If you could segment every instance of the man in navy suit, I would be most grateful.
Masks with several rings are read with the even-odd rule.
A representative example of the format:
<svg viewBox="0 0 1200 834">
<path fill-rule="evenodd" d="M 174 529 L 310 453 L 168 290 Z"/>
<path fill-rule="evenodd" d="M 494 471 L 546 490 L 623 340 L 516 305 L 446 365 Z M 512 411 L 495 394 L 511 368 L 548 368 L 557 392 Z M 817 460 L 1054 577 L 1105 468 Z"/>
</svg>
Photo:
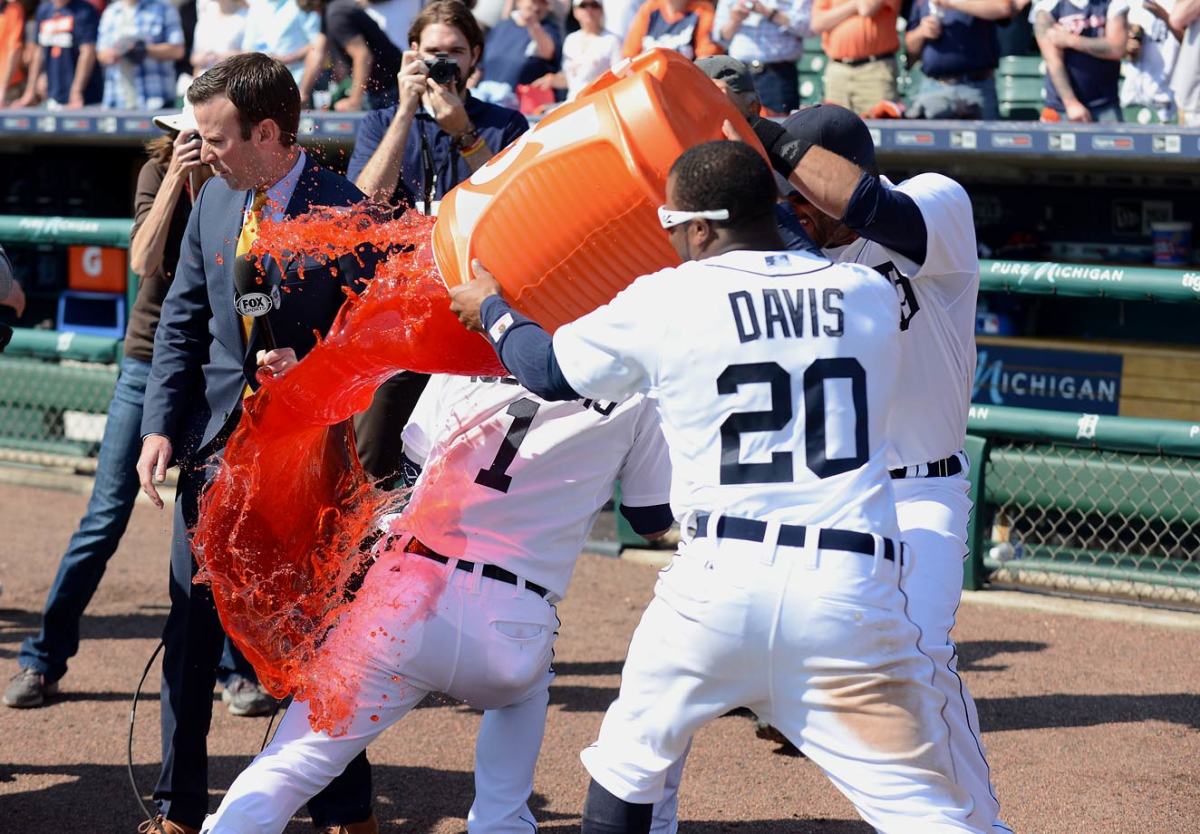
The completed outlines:
<svg viewBox="0 0 1200 834">
<path fill-rule="evenodd" d="M 160 807 L 159 826 L 165 834 L 197 832 L 207 811 L 207 733 L 211 717 L 213 691 L 223 636 L 209 588 L 191 583 L 196 567 L 187 533 L 197 520 L 199 500 L 206 484 L 204 461 L 220 453 L 240 417 L 245 387 L 257 388 L 256 371 L 285 374 L 315 345 L 314 331 L 328 330 L 359 270 L 353 257 L 340 261 L 335 274 L 331 267 L 297 258 L 281 265 L 268 258 L 261 265 L 265 288 L 276 304 L 267 314 L 275 345 L 268 350 L 263 318 L 255 318 L 247 336 L 235 307 L 234 265 L 261 217 L 292 217 L 321 205 L 345 206 L 361 200 L 363 195 L 344 178 L 320 166 L 296 144 L 300 110 L 299 90 L 285 65 L 258 52 L 227 58 L 198 78 L 188 90 L 202 141 L 201 160 L 216 173 L 196 197 L 182 244 L 176 277 L 164 301 L 156 335 L 142 423 L 143 446 L 137 468 L 142 488 L 160 509 L 163 505 L 156 488 L 172 461 L 180 464 L 171 557 L 170 610 L 165 628 L 161 708 L 163 765 L 154 796 Z M 370 771 L 365 757 L 351 762 L 344 774 L 309 804 L 315 825 L 327 831 L 355 834 L 378 831 L 370 806 Z"/>
</svg>

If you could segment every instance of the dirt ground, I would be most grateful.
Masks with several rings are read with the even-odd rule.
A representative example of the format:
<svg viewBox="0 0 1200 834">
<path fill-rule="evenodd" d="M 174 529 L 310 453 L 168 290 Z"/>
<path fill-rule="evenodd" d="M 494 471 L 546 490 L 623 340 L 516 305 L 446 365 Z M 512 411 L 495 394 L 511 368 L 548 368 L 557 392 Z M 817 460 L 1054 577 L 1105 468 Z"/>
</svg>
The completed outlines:
<svg viewBox="0 0 1200 834">
<path fill-rule="evenodd" d="M 1200 829 L 1200 630 L 966 601 L 960 612 L 957 634 L 966 679 L 977 700 L 1004 816 L 1017 832 L 1044 834 L 1181 834 Z M 84 641 L 57 698 L 45 708 L 23 711 L 0 708 L 0 832 L 52 831 L 134 832 L 140 820 L 124 766 L 130 697 L 161 630 L 166 611 L 168 515 L 139 504 L 127 535 L 82 623 Z M 594 738 L 605 708 L 615 696 L 626 643 L 652 590 L 654 568 L 593 554 L 581 560 L 569 599 L 559 607 L 563 625 L 556 655 L 557 671 L 533 806 L 545 832 L 576 831 L 587 779 L 577 753 Z M 867 834 L 871 831 L 809 761 L 776 753 L 774 744 L 756 739 L 749 719 L 727 716 L 697 736 L 680 796 L 684 832 Z M 417 709 L 372 747 L 375 793 L 384 831 L 445 834 L 463 831 L 472 792 L 471 769 L 477 714 L 461 706 L 438 705 Z M 0 484 L 0 672 L 8 679 L 21 640 L 38 628 L 40 610 L 63 548 L 85 505 L 86 496 Z M 217 703 L 210 738 L 212 802 L 259 748 L 267 719 L 233 718 Z M 134 747 L 136 780 L 147 794 L 158 772 L 157 666 L 137 716 Z M 307 821 L 296 820 L 288 832 L 311 831 Z"/>
</svg>

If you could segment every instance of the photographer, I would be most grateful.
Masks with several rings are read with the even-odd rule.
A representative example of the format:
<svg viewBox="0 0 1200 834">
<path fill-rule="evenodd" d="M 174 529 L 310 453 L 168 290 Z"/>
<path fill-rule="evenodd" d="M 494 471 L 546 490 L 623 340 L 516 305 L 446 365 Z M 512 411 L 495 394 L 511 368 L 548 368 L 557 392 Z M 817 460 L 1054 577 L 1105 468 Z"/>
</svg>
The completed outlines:
<svg viewBox="0 0 1200 834">
<path fill-rule="evenodd" d="M 435 0 L 414 19 L 409 31 L 410 51 L 405 52 L 399 77 L 400 105 L 368 113 L 361 122 L 347 175 L 372 200 L 417 207 L 426 214 L 434 213 L 442 196 L 529 128 L 520 112 L 477 100 L 466 90 L 466 82 L 482 58 L 483 35 L 471 11 L 459 0 Z M 371 407 L 355 419 L 359 456 L 366 472 L 376 479 L 390 478 L 399 471 L 401 444 L 396 426 L 404 425 L 428 377 L 405 372 L 392 377 L 377 392 Z"/>
<path fill-rule="evenodd" d="M 483 50 L 483 35 L 471 12 L 458 0 L 435 0 L 415 18 L 409 32 L 410 51 L 405 52 L 399 77 L 400 104 L 368 113 L 361 122 L 347 175 L 372 200 L 417 206 L 425 214 L 433 214 L 441 197 L 529 127 L 520 112 L 474 99 L 467 90 L 466 81 L 480 61 Z"/>
</svg>

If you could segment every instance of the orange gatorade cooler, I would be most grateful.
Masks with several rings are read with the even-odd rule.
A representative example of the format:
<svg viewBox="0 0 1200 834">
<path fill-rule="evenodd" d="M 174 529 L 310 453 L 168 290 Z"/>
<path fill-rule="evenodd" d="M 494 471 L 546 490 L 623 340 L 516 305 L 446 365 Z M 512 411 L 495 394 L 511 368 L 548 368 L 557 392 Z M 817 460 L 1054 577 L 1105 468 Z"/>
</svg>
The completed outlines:
<svg viewBox="0 0 1200 834">
<path fill-rule="evenodd" d="M 596 80 L 576 100 L 558 108 L 444 197 L 433 234 L 434 257 L 448 287 L 470 280 L 471 258 L 477 258 L 497 277 L 511 303 L 551 331 L 608 302 L 637 276 L 680 263 L 657 219 L 656 208 L 664 202 L 668 169 L 686 148 L 723 137 L 722 124 L 727 118 L 749 144 L 763 152 L 751 128 L 706 75 L 676 52 L 657 48 L 619 65 Z"/>
</svg>

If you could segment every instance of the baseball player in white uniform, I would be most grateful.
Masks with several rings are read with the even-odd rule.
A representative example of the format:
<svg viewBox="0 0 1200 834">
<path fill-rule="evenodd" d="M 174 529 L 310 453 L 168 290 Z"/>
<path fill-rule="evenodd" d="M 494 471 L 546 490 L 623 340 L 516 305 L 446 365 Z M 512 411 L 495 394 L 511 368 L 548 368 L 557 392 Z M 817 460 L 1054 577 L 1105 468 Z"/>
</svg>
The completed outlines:
<svg viewBox="0 0 1200 834">
<path fill-rule="evenodd" d="M 981 737 L 975 704 L 957 670 L 957 651 L 950 634 L 960 602 L 971 505 L 967 475 L 970 466 L 963 450 L 976 358 L 974 331 L 979 268 L 971 201 L 956 181 L 936 173 L 923 173 L 894 186 L 878 174 L 870 131 L 858 116 L 840 106 L 822 105 L 794 113 L 781 127 L 765 120 L 754 125 L 775 166 L 798 190 L 797 209 L 810 236 L 834 261 L 869 266 L 892 282 L 901 302 L 899 387 L 889 415 L 887 431 L 891 446 L 888 456 L 901 535 L 914 551 L 914 563 L 901 582 L 914 620 L 922 631 L 921 648 L 936 661 L 935 685 L 945 694 L 956 780 L 974 799 L 972 822 L 985 830 L 1012 833 L 1000 814 Z"/>
<path fill-rule="evenodd" d="M 777 727 L 827 773 L 868 822 L 884 832 L 977 832 L 967 821 L 971 801 L 951 780 L 943 696 L 929 684 L 933 662 L 918 650 L 919 631 L 908 617 L 899 583 L 904 563 L 886 459 L 886 420 L 898 381 L 899 309 L 895 293 L 867 267 L 835 264 L 806 253 L 784 252 L 773 218 L 775 184 L 765 162 L 745 144 L 716 141 L 687 150 L 671 169 L 660 219 L 684 265 L 639 278 L 610 303 L 550 335 L 507 305 L 495 280 L 477 263 L 476 280 L 452 290 L 453 308 L 465 325 L 488 333 L 505 365 L 523 384 L 547 398 L 606 397 L 646 393 L 656 401 L 673 466 L 672 506 L 682 517 L 685 542 L 660 579 L 630 645 L 619 696 L 607 713 L 597 741 L 581 755 L 592 778 L 583 817 L 583 834 L 649 831 L 653 803 L 662 798 L 665 774 L 700 727 L 734 707 L 747 706 Z"/>
<path fill-rule="evenodd" d="M 669 461 L 655 410 L 646 398 L 634 395 L 618 402 L 589 399 L 547 403 L 509 378 L 434 376 L 425 389 L 403 434 L 407 472 L 421 471 L 406 511 L 390 521 L 389 532 L 356 598 L 325 644 L 328 651 L 345 651 L 339 669 L 356 664 L 348 678 L 361 677 L 349 731 L 335 737 L 310 729 L 308 703 L 293 702 L 271 743 L 237 779 L 202 831 L 218 833 L 265 834 L 283 831 L 293 812 L 339 773 L 353 757 L 433 691 L 443 692 L 485 711 L 477 740 L 476 795 L 467 820 L 470 834 L 526 834 L 537 825 L 527 805 L 544 728 L 553 648 L 559 623 L 553 606 L 566 592 L 578 555 L 598 513 L 621 480 L 622 510 L 637 532 L 652 535 L 671 527 Z M 434 605 L 417 615 L 432 584 Z"/>
</svg>

